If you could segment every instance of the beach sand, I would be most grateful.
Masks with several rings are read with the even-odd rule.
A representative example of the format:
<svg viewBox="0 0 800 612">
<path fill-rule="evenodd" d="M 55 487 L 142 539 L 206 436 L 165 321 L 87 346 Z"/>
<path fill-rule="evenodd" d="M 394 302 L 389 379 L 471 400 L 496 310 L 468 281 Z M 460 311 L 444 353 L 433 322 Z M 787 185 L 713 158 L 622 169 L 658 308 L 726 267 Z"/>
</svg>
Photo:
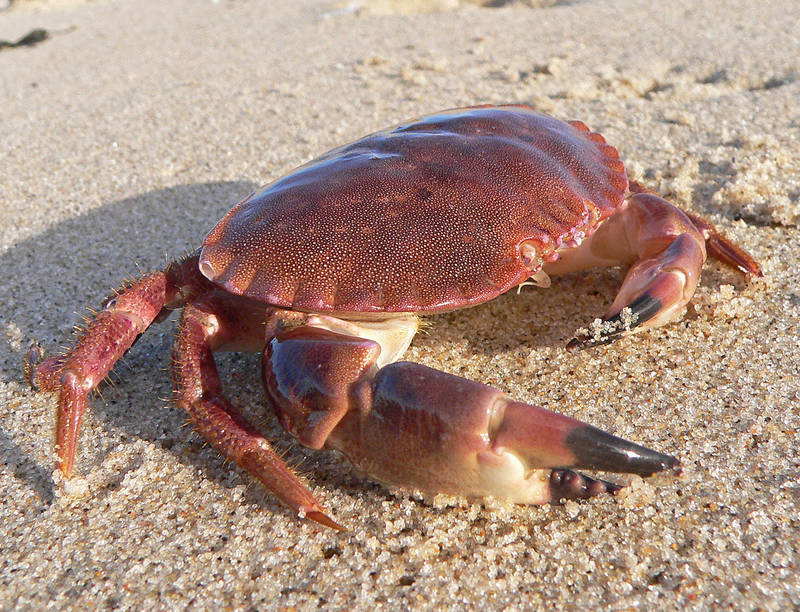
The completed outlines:
<svg viewBox="0 0 800 612">
<path fill-rule="evenodd" d="M 0 609 L 534 609 L 786 609 L 800 607 L 800 144 L 800 49 L 794 0 L 759 3 L 743 0 L 521 2 L 498 9 L 443 1 L 436 12 L 422 12 L 418 2 L 51 1 L 18 2 L 0 14 L 0 39 L 15 41 L 37 27 L 52 33 L 43 43 L 0 50 L 0 324 L 5 336 L 0 351 Z M 516 398 L 545 406 L 683 459 L 681 479 L 612 477 L 631 486 L 618 495 L 558 506 L 530 507 L 392 492 L 354 473 L 342 458 L 294 446 L 265 407 L 256 355 L 225 354 L 218 360 L 231 397 L 306 474 L 313 491 L 349 532 L 339 533 L 299 519 L 185 426 L 185 415 L 170 402 L 169 356 L 174 324 L 160 323 L 141 338 L 86 413 L 77 465 L 78 479 L 65 488 L 53 470 L 54 396 L 30 390 L 21 371 L 22 356 L 35 339 L 51 353 L 70 340 L 71 327 L 123 280 L 194 249 L 220 216 L 246 194 L 328 149 L 401 120 L 460 105 L 523 102 L 561 118 L 582 120 L 618 147 L 631 175 L 676 203 L 709 218 L 761 261 L 766 278 L 751 281 L 712 262 L 707 265 L 697 294 L 682 321 L 577 355 L 563 349 L 575 330 L 603 313 L 623 276 L 619 269 L 556 278 L 549 290 L 526 287 L 478 308 L 434 317 L 407 354 L 409 359 L 497 386 Z"/>
</svg>

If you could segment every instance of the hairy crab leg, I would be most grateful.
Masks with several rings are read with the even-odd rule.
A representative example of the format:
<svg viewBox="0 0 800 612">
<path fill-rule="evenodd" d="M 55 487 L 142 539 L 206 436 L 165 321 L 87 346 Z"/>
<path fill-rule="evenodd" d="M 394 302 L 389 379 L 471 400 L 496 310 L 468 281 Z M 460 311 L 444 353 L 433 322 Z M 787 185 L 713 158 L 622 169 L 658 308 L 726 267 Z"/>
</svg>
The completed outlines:
<svg viewBox="0 0 800 612">
<path fill-rule="evenodd" d="M 285 427 L 303 443 L 313 448 L 331 448 L 343 452 L 355 465 L 379 481 L 427 491 L 478 496 L 490 495 L 522 503 L 545 503 L 567 498 L 584 498 L 616 490 L 620 487 L 577 474 L 572 467 L 648 475 L 663 471 L 680 472 L 679 460 L 621 439 L 586 424 L 536 406 L 510 400 L 497 389 L 410 362 L 395 362 L 378 369 L 376 362 L 381 347 L 374 341 L 306 325 L 278 332 L 266 346 L 264 360 L 264 384 Z"/>
<path fill-rule="evenodd" d="M 168 309 L 180 307 L 194 284 L 206 282 L 197 273 L 197 256 L 171 263 L 165 270 L 146 275 L 132 284 L 117 291 L 105 304 L 103 309 L 89 325 L 70 351 L 36 364 L 40 351 L 30 351 L 25 367 L 26 374 L 33 387 L 48 391 L 59 392 L 56 431 L 57 465 L 66 478 L 71 478 L 73 471 L 80 423 L 87 406 L 87 394 L 97 386 L 142 333 L 158 318 L 167 314 Z"/>
<path fill-rule="evenodd" d="M 644 191 L 633 194 L 619 211 L 603 223 L 594 234 L 578 248 L 563 253 L 560 260 L 545 266 L 547 274 L 559 274 L 598 265 L 632 264 L 615 299 L 603 318 L 602 325 L 586 334 L 579 335 L 568 343 L 567 349 L 580 349 L 605 344 L 636 330 L 659 326 L 671 321 L 693 296 L 708 252 L 729 266 L 749 274 L 762 275 L 759 266 L 749 255 L 700 217 L 688 214 L 660 197 Z"/>
<path fill-rule="evenodd" d="M 224 312 L 219 306 L 205 309 L 202 300 L 184 307 L 173 351 L 172 370 L 177 403 L 186 410 L 196 430 L 219 451 L 253 476 L 301 516 L 336 529 L 344 529 L 327 515 L 310 492 L 273 449 L 268 440 L 244 419 L 224 396 L 212 352 L 215 344 L 225 341 L 226 325 L 215 313 Z"/>
</svg>

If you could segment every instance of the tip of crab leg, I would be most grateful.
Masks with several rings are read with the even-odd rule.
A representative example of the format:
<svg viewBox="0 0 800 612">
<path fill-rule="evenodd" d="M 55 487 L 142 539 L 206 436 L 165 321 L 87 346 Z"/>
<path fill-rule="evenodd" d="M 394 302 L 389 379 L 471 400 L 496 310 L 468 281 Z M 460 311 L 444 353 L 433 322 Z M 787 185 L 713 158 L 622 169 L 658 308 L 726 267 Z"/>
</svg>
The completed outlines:
<svg viewBox="0 0 800 612">
<path fill-rule="evenodd" d="M 764 277 L 760 266 L 751 255 L 718 230 L 706 219 L 687 211 L 683 211 L 703 234 L 705 238 L 708 255 L 728 266 L 739 271 L 744 274 L 749 274 L 759 277 Z"/>
<path fill-rule="evenodd" d="M 313 521 L 327 527 L 340 531 L 348 531 L 347 528 L 337 523 L 324 513 L 320 511 L 307 511 L 305 514 L 305 518 Z"/>
<path fill-rule="evenodd" d="M 663 305 L 661 300 L 648 294 L 644 293 L 626 307 L 611 317 L 605 318 L 595 334 L 580 334 L 568 342 L 566 346 L 567 350 L 574 351 L 586 349 L 611 343 L 632 329 L 651 319 L 662 309 Z"/>
<path fill-rule="evenodd" d="M 708 238 L 706 246 L 710 255 L 714 258 L 728 266 L 739 271 L 744 274 L 751 274 L 758 277 L 764 276 L 760 266 L 748 253 L 719 233 L 715 233 Z"/>
</svg>

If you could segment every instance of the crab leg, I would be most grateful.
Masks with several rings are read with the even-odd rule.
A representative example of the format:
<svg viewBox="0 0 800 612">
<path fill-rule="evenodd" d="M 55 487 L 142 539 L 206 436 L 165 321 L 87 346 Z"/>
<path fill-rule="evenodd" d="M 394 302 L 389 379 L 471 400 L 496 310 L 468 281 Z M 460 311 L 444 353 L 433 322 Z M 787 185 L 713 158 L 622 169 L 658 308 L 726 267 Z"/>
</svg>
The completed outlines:
<svg viewBox="0 0 800 612">
<path fill-rule="evenodd" d="M 59 392 L 56 432 L 56 446 L 58 466 L 66 478 L 71 478 L 73 471 L 80 423 L 87 406 L 87 394 L 97 386 L 142 333 L 168 309 L 180 306 L 184 300 L 184 295 L 193 282 L 206 282 L 196 273 L 197 257 L 190 257 L 172 264 L 166 270 L 146 275 L 136 282 L 120 290 L 104 304 L 104 308 L 88 326 L 73 348 L 65 354 L 56 356 L 37 364 L 41 351 L 35 350 L 29 353 L 25 368 L 28 379 L 35 388 Z"/>
<path fill-rule="evenodd" d="M 214 313 L 225 312 L 218 303 L 209 308 L 202 300 L 184 307 L 173 351 L 172 370 L 177 403 L 186 410 L 195 429 L 221 453 L 251 474 L 280 499 L 304 517 L 329 527 L 344 529 L 328 517 L 310 492 L 273 449 L 269 442 L 242 417 L 224 396 L 212 352 L 216 346 L 230 340 L 224 335 L 233 327 Z"/>
<path fill-rule="evenodd" d="M 751 274 L 757 276 L 763 276 L 760 266 L 750 255 L 721 232 L 711 223 L 698 215 L 681 209 L 677 210 L 688 217 L 696 228 L 702 235 L 706 244 L 706 249 L 709 256 L 744 274 Z M 629 190 L 635 194 L 644 194 L 655 195 L 641 184 L 631 180 L 629 184 Z"/>
<path fill-rule="evenodd" d="M 700 217 L 688 214 L 656 195 L 642 191 L 631 196 L 622 209 L 602 224 L 593 236 L 576 249 L 562 253 L 560 260 L 545 267 L 547 274 L 558 274 L 599 265 L 607 266 L 632 264 L 615 299 L 603 318 L 604 325 L 589 335 L 580 335 L 567 344 L 570 349 L 584 348 L 608 343 L 634 330 L 660 326 L 672 320 L 693 296 L 708 252 L 728 265 L 746 273 L 761 275 L 760 267 L 751 257 Z"/>
<path fill-rule="evenodd" d="M 377 342 L 306 325 L 278 333 L 266 346 L 264 361 L 264 383 L 284 425 L 303 443 L 313 448 L 329 447 L 343 452 L 355 465 L 382 482 L 430 491 L 475 496 L 495 496 L 522 503 L 545 503 L 567 498 L 583 498 L 614 491 L 619 487 L 577 474 L 572 467 L 648 475 L 665 470 L 680 471 L 679 460 L 628 442 L 586 424 L 542 408 L 508 399 L 497 389 L 410 362 L 395 362 L 379 369 L 375 364 L 381 349 Z"/>
</svg>

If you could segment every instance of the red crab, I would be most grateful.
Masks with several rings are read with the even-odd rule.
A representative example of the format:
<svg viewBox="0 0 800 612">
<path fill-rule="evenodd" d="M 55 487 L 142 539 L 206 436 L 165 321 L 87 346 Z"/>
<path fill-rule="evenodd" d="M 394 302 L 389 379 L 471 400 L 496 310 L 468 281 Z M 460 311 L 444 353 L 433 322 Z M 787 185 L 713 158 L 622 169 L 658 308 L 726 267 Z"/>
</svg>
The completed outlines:
<svg viewBox="0 0 800 612">
<path fill-rule="evenodd" d="M 33 353 L 28 364 L 28 377 L 38 388 L 59 393 L 56 435 L 58 465 L 66 478 L 72 476 L 79 426 L 88 396 L 141 333 L 173 309 L 184 308 L 173 350 L 172 373 L 178 403 L 186 410 L 198 432 L 302 516 L 339 528 L 258 431 L 245 421 L 224 396 L 212 353 L 220 349 L 263 352 L 263 381 L 271 404 L 283 426 L 306 447 L 338 449 L 362 470 L 381 482 L 435 492 L 507 498 L 524 504 L 594 496 L 619 487 L 570 471 L 577 468 L 640 474 L 681 470 L 678 459 L 637 445 L 565 416 L 507 398 L 494 388 L 400 359 L 418 329 L 419 316 L 478 305 L 530 279 L 540 286 L 549 285 L 549 276 L 595 266 L 631 266 L 599 330 L 572 340 L 569 347 L 589 347 L 671 320 L 693 295 L 707 253 L 747 274 L 762 274 L 755 261 L 706 222 L 629 181 L 617 151 L 581 122 L 563 122 L 522 106 L 483 106 L 446 111 L 392 127 L 331 151 L 238 203 L 208 235 L 199 251 L 115 292 L 70 351 L 37 364 Z"/>
</svg>

